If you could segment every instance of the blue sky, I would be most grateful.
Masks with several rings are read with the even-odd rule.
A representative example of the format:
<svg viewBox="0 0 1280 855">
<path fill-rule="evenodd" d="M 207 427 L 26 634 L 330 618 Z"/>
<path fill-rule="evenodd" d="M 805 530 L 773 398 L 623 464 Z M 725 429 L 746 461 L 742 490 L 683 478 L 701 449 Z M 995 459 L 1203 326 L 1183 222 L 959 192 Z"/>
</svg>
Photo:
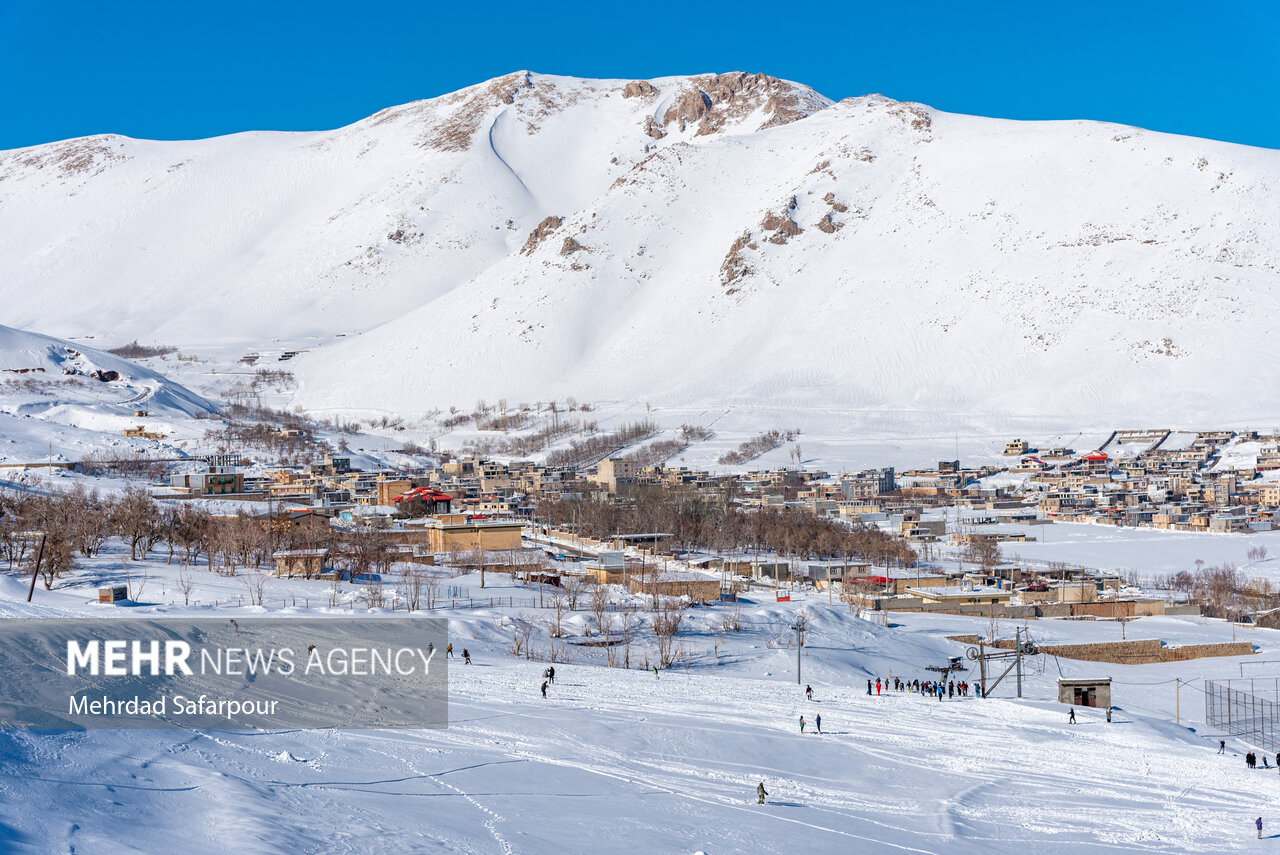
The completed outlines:
<svg viewBox="0 0 1280 855">
<path fill-rule="evenodd" d="M 309 130 L 342 126 L 390 105 L 431 97 L 517 69 L 578 76 L 632 78 L 732 70 L 758 71 L 806 83 L 833 99 L 877 92 L 955 112 L 1025 119 L 1097 119 L 1280 149 L 1280 0 L 1268 2 L 976 2 L 789 3 L 714 2 L 537 3 L 294 2 L 287 0 L 200 2 L 0 0 L 0 150 L 105 131 L 161 139 L 201 137 L 252 129 Z"/>
</svg>

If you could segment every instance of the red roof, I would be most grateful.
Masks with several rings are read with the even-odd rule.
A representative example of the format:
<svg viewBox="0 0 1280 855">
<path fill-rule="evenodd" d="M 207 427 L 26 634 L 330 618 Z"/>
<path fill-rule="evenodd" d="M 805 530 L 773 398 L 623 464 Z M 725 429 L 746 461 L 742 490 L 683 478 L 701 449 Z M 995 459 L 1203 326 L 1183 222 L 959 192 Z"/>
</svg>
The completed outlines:
<svg viewBox="0 0 1280 855">
<path fill-rule="evenodd" d="M 416 487 L 407 491 L 403 494 L 392 501 L 398 503 L 404 501 L 418 500 L 426 502 L 431 501 L 438 501 L 450 502 L 454 499 L 452 496 L 430 488 L 424 487 Z"/>
<path fill-rule="evenodd" d="M 1105 453 L 1096 450 L 1084 456 L 1084 460 L 1098 462 L 1107 461 L 1109 458 Z"/>
</svg>

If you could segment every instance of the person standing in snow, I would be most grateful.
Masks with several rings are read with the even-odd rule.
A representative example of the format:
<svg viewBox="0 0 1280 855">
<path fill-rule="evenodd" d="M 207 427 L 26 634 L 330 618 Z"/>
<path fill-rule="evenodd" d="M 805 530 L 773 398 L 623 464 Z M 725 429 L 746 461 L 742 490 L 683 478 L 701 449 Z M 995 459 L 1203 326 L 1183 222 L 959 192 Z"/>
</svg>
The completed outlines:
<svg viewBox="0 0 1280 855">
<path fill-rule="evenodd" d="M 765 799 L 768 794 L 764 787 L 763 782 L 760 782 L 757 788 L 758 804 L 765 804 Z"/>
<path fill-rule="evenodd" d="M 447 647 L 447 658 L 453 658 L 453 646 L 450 642 Z"/>
<path fill-rule="evenodd" d="M 812 702 L 813 696 L 813 691 L 811 685 L 806 685 L 805 693 L 808 700 Z"/>
<path fill-rule="evenodd" d="M 658 667 L 654 665 L 653 670 L 655 676 L 655 680 L 659 678 Z"/>
<path fill-rule="evenodd" d="M 867 694 L 870 695 L 872 694 L 872 683 L 870 679 L 868 679 L 867 684 Z"/>
<path fill-rule="evenodd" d="M 471 665 L 471 658 L 468 649 L 464 648 L 462 652 L 463 657 L 465 665 Z"/>
<path fill-rule="evenodd" d="M 548 683 L 545 679 L 541 685 L 541 693 L 543 698 L 546 699 L 547 695 Z"/>
<path fill-rule="evenodd" d="M 1225 739 L 1220 739 L 1220 746 L 1218 754 L 1221 755 L 1225 753 Z M 1280 761 L 1277 762 L 1280 763 Z"/>
<path fill-rule="evenodd" d="M 1262 818 L 1258 817 L 1255 821 L 1257 831 L 1258 839 L 1262 839 L 1262 831 L 1263 825 Z"/>
<path fill-rule="evenodd" d="M 547 670 L 548 674 L 548 679 L 550 684 L 554 685 L 555 675 L 555 671 L 554 666 L 550 666 Z"/>
<path fill-rule="evenodd" d="M 880 696 L 881 690 L 881 682 L 878 677 L 875 682 L 876 696 Z"/>
<path fill-rule="evenodd" d="M 816 715 L 815 720 L 816 732 L 820 734 L 822 733 L 821 728 L 821 717 L 820 713 Z M 1278 764 L 1280 764 L 1280 760 L 1278 760 Z"/>
<path fill-rule="evenodd" d="M 1074 710 L 1074 707 L 1072 707 L 1069 712 L 1069 724 L 1076 724 L 1076 718 Z"/>
<path fill-rule="evenodd" d="M 947 689 L 947 693 L 949 698 L 954 698 L 955 687 L 954 680 L 948 682 Z"/>
<path fill-rule="evenodd" d="M 799 718 L 800 732 L 803 733 L 806 725 L 805 719 L 803 715 Z"/>
</svg>

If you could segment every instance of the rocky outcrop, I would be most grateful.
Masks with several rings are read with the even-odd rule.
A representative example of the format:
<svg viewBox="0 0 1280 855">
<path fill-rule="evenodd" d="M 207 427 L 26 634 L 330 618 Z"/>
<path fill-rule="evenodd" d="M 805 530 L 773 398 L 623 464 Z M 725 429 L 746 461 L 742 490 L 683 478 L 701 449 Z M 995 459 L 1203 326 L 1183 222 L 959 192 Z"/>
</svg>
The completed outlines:
<svg viewBox="0 0 1280 855">
<path fill-rule="evenodd" d="M 774 233 L 766 239 L 776 244 L 785 244 L 789 238 L 802 234 L 804 230 L 792 218 L 797 205 L 797 199 L 793 196 L 789 201 L 782 214 L 776 214 L 772 211 L 767 212 L 761 223 L 761 227 L 764 231 Z"/>
<path fill-rule="evenodd" d="M 681 95 L 664 114 L 662 125 L 678 124 L 681 130 L 696 123 L 698 135 L 715 133 L 731 121 L 743 119 L 759 110 L 769 117 L 760 127 L 765 128 L 793 122 L 827 106 L 828 102 L 810 90 L 763 74 L 733 72 L 690 79 L 693 88 Z"/>
<path fill-rule="evenodd" d="M 821 217 L 819 221 L 814 226 L 825 233 L 831 234 L 843 227 L 843 223 L 834 220 L 832 213 L 828 212 Z"/>
<path fill-rule="evenodd" d="M 560 256 L 568 256 L 574 253 L 587 250 L 589 248 L 579 242 L 573 236 L 567 236 L 564 240 L 560 250 Z"/>
<path fill-rule="evenodd" d="M 745 250 L 755 250 L 759 248 L 752 240 L 750 232 L 744 232 L 731 246 L 722 263 L 720 270 L 720 279 L 726 290 L 726 294 L 733 294 L 740 289 L 739 280 L 751 274 L 752 270 L 743 256 Z"/>
<path fill-rule="evenodd" d="M 454 93 L 452 100 L 444 99 L 445 104 L 455 107 L 448 115 L 423 136 L 421 144 L 425 147 L 446 151 L 464 151 L 470 149 L 474 137 L 487 113 L 497 106 L 514 104 L 520 92 L 535 88 L 529 72 L 516 72 L 490 81 L 480 86 Z"/>
<path fill-rule="evenodd" d="M 663 124 L 668 125 L 674 122 L 679 124 L 680 130 L 684 130 L 687 125 L 702 120 L 712 110 L 712 102 L 708 94 L 696 87 L 679 97 L 666 112 L 663 117 Z"/>
<path fill-rule="evenodd" d="M 532 230 L 521 250 L 521 254 L 531 254 L 541 242 L 562 224 L 563 218 L 553 215 L 547 217 Z"/>
<path fill-rule="evenodd" d="M 621 96 L 625 98 L 640 97 L 648 97 L 658 94 L 659 90 L 646 80 L 634 80 L 625 85 Z"/>
</svg>

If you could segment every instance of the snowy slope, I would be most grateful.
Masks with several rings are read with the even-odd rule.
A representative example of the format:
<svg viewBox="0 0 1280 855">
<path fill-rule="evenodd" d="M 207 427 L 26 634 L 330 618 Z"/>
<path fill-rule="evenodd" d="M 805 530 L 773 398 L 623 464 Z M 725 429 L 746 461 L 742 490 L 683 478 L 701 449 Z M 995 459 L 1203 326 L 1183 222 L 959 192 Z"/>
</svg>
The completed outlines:
<svg viewBox="0 0 1280 855">
<path fill-rule="evenodd" d="M 82 459 L 88 454 L 107 449 L 144 451 L 151 445 L 148 439 L 123 439 L 121 430 L 142 424 L 151 432 L 199 436 L 209 424 L 192 420 L 216 412 L 216 407 L 211 401 L 145 366 L 84 345 L 0 325 L 0 463 L 63 462 Z M 134 415 L 141 410 L 147 413 L 146 418 Z"/>
<path fill-rule="evenodd" d="M 1228 756 L 1216 756 L 1218 734 L 1203 727 L 1198 681 L 1233 676 L 1239 663 L 1267 660 L 1280 632 L 1260 628 L 1249 637 L 1264 655 L 1140 666 L 1028 658 L 1023 702 L 1006 679 L 992 699 L 930 699 L 907 693 L 867 696 L 867 676 L 932 677 L 925 667 L 964 652 L 947 634 L 988 631 L 986 618 L 895 613 L 892 627 L 878 626 L 819 596 L 801 602 L 744 604 L 741 631 L 724 633 L 711 653 L 726 605 L 689 610 L 676 639 L 690 654 L 688 666 L 653 672 L 601 667 L 599 649 L 573 648 L 544 701 L 537 689 L 547 663 L 511 656 L 505 624 L 513 617 L 546 621 L 550 610 L 533 608 L 532 592 L 491 574 L 485 591 L 473 575 L 449 580 L 468 596 L 512 596 L 525 607 L 435 612 L 450 617 L 454 647 L 469 647 L 476 664 L 450 667 L 450 725 L 446 731 L 324 730 L 251 733 L 218 730 L 110 731 L 0 734 L 0 850 L 19 853 L 100 852 L 285 853 L 423 851 L 518 853 L 636 852 L 779 853 L 843 851 L 932 853 L 1229 852 L 1256 847 L 1251 822 L 1260 813 L 1273 825 L 1274 769 L 1247 773 L 1239 754 L 1251 746 L 1231 738 Z M 127 610 L 96 606 L 94 584 L 122 580 L 119 543 L 28 605 L 22 579 L 0 577 L 0 619 L 129 616 L 296 616 L 330 613 L 327 581 L 267 579 L 267 608 L 228 606 L 245 591 L 244 579 L 166 565 L 159 555 L 133 571 L 150 573 L 143 604 Z M 1079 710 L 1079 725 L 1069 725 L 1055 694 L 1059 668 L 1071 677 L 1114 676 L 1117 711 L 1109 726 L 1099 710 Z M 1160 637 L 1173 644 L 1230 640 L 1228 624 L 1191 618 L 1143 618 L 1128 626 L 1129 637 Z M 1118 634 L 1114 622 L 1030 621 L 1033 636 L 1046 642 L 1100 640 Z M 808 702 L 794 680 L 795 654 L 776 640 L 803 607 L 811 619 L 802 668 L 816 696 Z M 594 618 L 580 610 L 566 622 L 574 642 Z M 192 606 L 183 606 L 177 583 L 184 572 L 195 577 Z M 820 715 L 824 734 L 799 733 L 797 717 Z M 1182 678 L 1181 726 L 1175 725 L 1174 678 Z M 652 636 L 637 634 L 633 654 L 651 653 Z M 771 797 L 763 808 L 754 803 L 754 787 L 762 780 Z M 340 603 L 359 594 L 361 586 L 340 585 Z M 1267 667 L 1250 667 L 1250 676 L 1272 677 Z"/>
<path fill-rule="evenodd" d="M 1091 122 L 1023 123 L 953 115 L 872 95 L 834 104 L 803 86 L 760 76 L 728 75 L 634 81 L 584 80 L 518 72 L 450 95 L 384 111 L 345 129 L 307 134 L 255 133 L 202 141 L 163 143 L 100 136 L 0 154 L 0 288 L 13 320 L 66 334 L 115 334 L 187 345 L 217 342 L 253 345 L 282 337 L 321 336 L 320 344 L 291 365 L 302 383 L 294 402 L 316 410 L 423 411 L 486 399 L 534 400 L 560 396 L 677 406 L 769 404 L 822 420 L 828 410 L 886 427 L 1064 423 L 1086 414 L 1095 421 L 1270 422 L 1270 404 L 1247 391 L 1280 381 L 1270 336 L 1280 269 L 1280 153 Z"/>
<path fill-rule="evenodd" d="M 94 407 L 103 411 L 128 415 L 134 408 L 187 415 L 212 412 L 216 409 L 211 402 L 150 369 L 106 352 L 39 334 L 0 325 L 0 380 L 7 381 L 11 389 L 6 391 L 6 400 L 22 396 L 23 391 L 29 391 L 36 402 L 17 407 L 15 412 L 28 413 L 44 412 L 52 407 L 70 404 Z"/>
</svg>

